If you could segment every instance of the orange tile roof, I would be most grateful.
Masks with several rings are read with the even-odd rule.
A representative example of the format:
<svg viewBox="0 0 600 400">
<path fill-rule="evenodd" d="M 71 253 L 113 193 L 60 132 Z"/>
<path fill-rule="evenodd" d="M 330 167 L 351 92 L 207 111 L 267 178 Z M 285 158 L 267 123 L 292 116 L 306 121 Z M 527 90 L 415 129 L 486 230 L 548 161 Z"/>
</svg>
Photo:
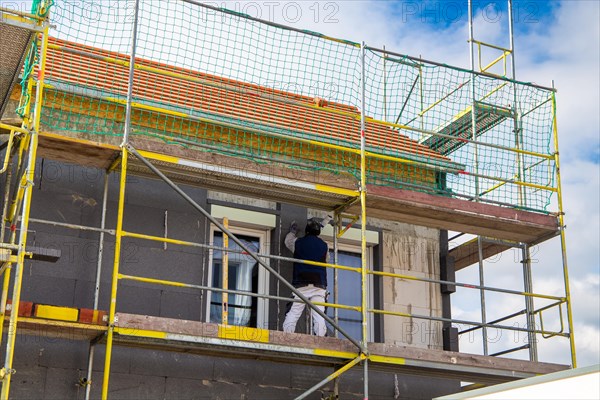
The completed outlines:
<svg viewBox="0 0 600 400">
<path fill-rule="evenodd" d="M 337 139 L 356 144 L 360 143 L 360 113 L 356 107 L 331 102 L 251 84 L 138 58 L 135 62 L 141 65 L 194 78 L 203 82 L 198 82 L 137 69 L 135 70 L 133 95 L 136 100 L 160 102 L 183 110 L 194 110 L 230 119 L 265 125 L 291 131 L 307 133 L 333 141 Z M 47 79 L 107 91 L 114 95 L 126 96 L 128 77 L 128 67 L 83 55 L 65 52 L 51 47 L 48 51 L 46 73 Z M 368 122 L 366 126 L 367 146 L 389 151 L 419 156 L 449 162 L 448 158 L 384 125 Z M 50 37 L 51 44 L 100 56 L 129 61 L 129 56 L 122 54 Z"/>
</svg>

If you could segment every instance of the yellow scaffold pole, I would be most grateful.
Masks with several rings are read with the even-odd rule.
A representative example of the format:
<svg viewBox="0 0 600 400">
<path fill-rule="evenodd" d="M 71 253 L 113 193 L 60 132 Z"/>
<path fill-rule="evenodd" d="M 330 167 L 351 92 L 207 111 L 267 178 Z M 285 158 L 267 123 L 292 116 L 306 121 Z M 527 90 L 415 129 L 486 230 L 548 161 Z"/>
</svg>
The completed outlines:
<svg viewBox="0 0 600 400">
<path fill-rule="evenodd" d="M 229 276 L 229 256 L 227 251 L 222 251 L 222 288 L 225 290 L 229 290 L 228 274 Z M 229 296 L 228 292 L 224 291 L 222 294 L 222 324 L 226 327 L 228 324 L 228 310 Z M 227 234 L 223 231 L 223 246 L 226 250 L 229 246 L 229 238 Z M 223 226 L 227 229 L 229 229 L 229 222 L 228 218 L 224 217 L 223 220 Z"/>
<path fill-rule="evenodd" d="M 22 198 L 23 187 L 19 187 L 17 194 L 15 196 L 15 202 L 9 206 L 10 198 L 10 187 L 12 171 L 6 163 L 7 168 L 6 173 L 5 195 L 2 216 L 6 217 L 6 221 L 2 221 L 2 239 L 0 242 L 4 242 L 4 234 L 5 222 L 16 223 L 17 202 Z M 27 102 L 25 106 L 24 113 L 25 117 L 21 128 L 12 127 L 0 123 L 0 127 L 17 131 L 23 134 L 23 138 L 19 143 L 17 170 L 26 161 L 22 159 L 27 153 L 30 143 L 30 131 L 24 127 L 31 128 L 30 119 L 31 102 Z M 3 332 L 6 310 L 12 265 L 12 262 L 6 262 L 3 268 L 3 277 L 2 294 L 0 300 L 0 339 L 0 344 L 2 344 Z M 27 94 L 31 99 L 33 91 L 33 76 L 30 75 L 27 84 Z M 15 244 L 16 236 L 16 230 L 11 229 L 11 234 L 9 240 L 9 244 Z M 6 161 L 10 162 L 10 152 L 7 147 Z"/>
<path fill-rule="evenodd" d="M 563 270 L 568 323 L 569 327 L 569 335 L 571 355 L 572 368 L 577 368 L 576 353 L 573 322 L 571 302 L 569 278 L 568 269 L 566 249 L 566 241 L 562 192 L 560 169 L 559 154 L 558 129 L 557 120 L 557 113 L 555 91 L 551 93 L 552 99 L 553 125 L 553 130 L 555 153 L 555 161 L 557 181 L 557 197 L 559 212 L 558 218 L 559 222 L 562 257 Z"/>
<path fill-rule="evenodd" d="M 361 174 L 360 193 L 361 215 L 361 286 L 362 342 L 363 349 L 367 349 L 368 336 L 368 313 L 367 294 L 368 290 L 367 277 L 367 257 L 366 234 L 366 189 L 366 148 L 365 115 L 366 111 L 365 90 L 365 43 L 362 41 L 361 48 L 361 111 L 361 151 L 360 155 L 361 161 Z M 368 400 L 368 354 L 364 354 L 363 367 L 364 399 Z"/>
<path fill-rule="evenodd" d="M 124 146 L 122 151 L 120 185 L 118 205 L 117 222 L 115 233 L 115 249 L 111 288 L 109 315 L 109 328 L 107 334 L 107 338 L 105 356 L 105 361 L 102 385 L 102 399 L 105 400 L 108 398 L 108 390 L 114 333 L 117 295 L 117 291 L 119 276 L 120 259 L 123 233 L 123 220 L 125 200 L 125 195 L 127 171 L 128 151 Z"/>
<path fill-rule="evenodd" d="M 12 366 L 14 355 L 17 325 L 24 266 L 29 219 L 37 153 L 38 135 L 40 128 L 45 72 L 49 26 L 48 22 L 44 22 L 40 51 L 38 83 L 36 91 L 36 99 L 34 113 L 33 128 L 30 133 L 29 155 L 26 172 L 23 176 L 20 187 L 24 189 L 23 200 L 16 267 L 13 287 L 12 304 L 12 309 L 7 332 L 7 341 L 4 367 L 0 371 L 0 377 L 2 381 L 1 400 L 8 399 L 10 389 L 11 377 L 14 372 Z M 16 216 L 12 224 L 16 223 Z"/>
<path fill-rule="evenodd" d="M 117 218 L 115 234 L 115 249 L 111 288 L 109 315 L 104 367 L 101 396 L 103 400 L 107 400 L 110 374 L 112 351 L 115 329 L 116 320 L 115 320 L 117 297 L 117 292 L 120 276 L 119 272 L 122 242 L 124 236 L 123 227 L 123 220 L 125 201 L 125 195 L 127 175 L 128 157 L 129 152 L 127 148 L 129 141 L 129 137 L 131 130 L 131 119 L 133 96 L 134 74 L 134 68 L 136 56 L 139 4 L 139 0 L 135 0 L 135 4 L 131 48 L 126 107 L 126 112 L 123 139 L 121 146 L 121 169 Z"/>
</svg>

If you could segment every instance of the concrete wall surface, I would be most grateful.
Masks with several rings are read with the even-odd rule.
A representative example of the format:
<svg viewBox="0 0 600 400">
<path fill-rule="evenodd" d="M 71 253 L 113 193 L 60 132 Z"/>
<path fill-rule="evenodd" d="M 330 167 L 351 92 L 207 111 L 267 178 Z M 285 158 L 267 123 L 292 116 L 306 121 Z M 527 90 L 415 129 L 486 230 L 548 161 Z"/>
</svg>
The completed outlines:
<svg viewBox="0 0 600 400">
<path fill-rule="evenodd" d="M 334 371 L 330 368 L 251 360 L 222 358 L 133 348 L 114 347 L 110 385 L 110 399 L 286 399 L 295 397 Z M 55 263 L 29 261 L 25 263 L 21 300 L 67 307 L 92 308 L 98 258 L 98 234 L 31 222 L 27 244 L 62 250 L 61 259 Z M 85 389 L 77 384 L 86 374 L 89 343 L 45 337 L 18 335 L 11 392 L 14 399 L 83 399 Z M 104 177 L 104 171 L 46 160 L 38 160 L 32 204 L 31 218 L 35 218 L 96 227 L 100 226 Z M 161 181 L 132 176 L 127 181 L 124 230 L 164 237 L 167 214 L 168 237 L 203 243 L 208 242 L 211 227 L 201 215 Z M 162 243 L 126 238 L 123 243 L 120 273 L 205 285 L 209 284 L 209 252 L 200 248 L 168 245 L 166 251 Z M 380 269 L 429 277 L 439 276 L 437 231 L 387 225 L 383 222 L 370 221 L 371 229 L 380 232 L 383 238 L 374 259 Z M 199 290 L 150 285 L 123 281 L 118 286 L 117 312 L 122 312 L 201 321 L 207 321 L 208 297 Z M 290 256 L 282 247 L 282 241 L 291 220 L 305 221 L 309 211 L 301 207 L 216 194 L 200 188 L 183 186 L 184 190 L 202 206 L 209 209 L 216 204 L 275 215 L 276 226 L 268 231 L 266 247 L 273 253 Z M 374 372 L 370 374 L 370 399 L 426 399 L 458 391 L 460 382 Z M 440 312 L 439 289 L 433 285 L 398 281 L 385 287 L 380 296 L 386 308 L 436 315 Z M 412 329 L 410 334 L 401 333 L 404 322 L 385 320 L 385 341 L 422 347 L 439 348 L 439 341 Z M 108 310 L 115 238 L 106 234 L 100 284 L 99 309 Z M 358 367 L 341 377 L 341 399 L 362 399 L 362 370 Z M 108 176 L 109 194 L 106 228 L 115 229 L 119 175 L 115 173 Z M 104 358 L 104 345 L 97 345 L 93 374 L 92 397 L 98 399 Z M 272 301 L 269 305 L 266 328 L 280 329 L 285 313 L 285 303 Z M 272 277 L 268 278 L 269 293 L 278 296 L 291 295 Z M 291 279 L 291 263 L 272 261 L 271 265 L 287 279 Z M 318 399 L 330 392 L 331 386 L 309 398 Z M 302 332 L 306 324 L 300 321 L 298 332 Z M 0 189 L 4 187 L 3 174 L 0 178 Z"/>
</svg>

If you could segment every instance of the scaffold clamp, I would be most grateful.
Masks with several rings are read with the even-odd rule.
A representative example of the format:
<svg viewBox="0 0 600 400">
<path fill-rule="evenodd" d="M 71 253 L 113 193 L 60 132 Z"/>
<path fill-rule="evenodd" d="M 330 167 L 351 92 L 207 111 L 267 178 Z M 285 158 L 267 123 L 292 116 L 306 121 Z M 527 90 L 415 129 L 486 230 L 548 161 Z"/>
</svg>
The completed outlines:
<svg viewBox="0 0 600 400">
<path fill-rule="evenodd" d="M 6 369 L 5 367 L 1 369 L 0 370 L 0 381 L 5 379 L 7 375 L 12 375 L 16 374 L 16 370 L 14 369 Z"/>
</svg>

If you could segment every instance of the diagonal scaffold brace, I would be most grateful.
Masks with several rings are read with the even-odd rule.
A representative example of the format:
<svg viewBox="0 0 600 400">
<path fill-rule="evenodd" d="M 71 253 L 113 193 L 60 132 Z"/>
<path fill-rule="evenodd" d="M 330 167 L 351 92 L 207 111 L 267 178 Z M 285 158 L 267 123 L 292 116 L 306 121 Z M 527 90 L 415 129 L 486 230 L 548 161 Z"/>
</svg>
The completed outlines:
<svg viewBox="0 0 600 400">
<path fill-rule="evenodd" d="M 306 391 L 301 395 L 294 400 L 302 400 L 306 398 L 313 393 L 331 381 L 337 378 L 345 372 L 349 370 L 353 367 L 358 364 L 362 361 L 366 361 L 368 357 L 363 353 L 362 353 L 357 357 L 338 369 L 327 377 Z"/>
<path fill-rule="evenodd" d="M 124 147 L 154 173 L 198 211 L 217 227 L 233 241 L 245 252 L 289 289 L 310 308 L 317 313 L 340 332 L 345 337 L 359 349 L 361 354 L 365 355 L 368 354 L 366 349 L 363 345 L 353 338 L 330 317 L 323 312 L 274 269 L 267 264 L 254 252 L 239 239 L 234 234 L 196 202 L 156 167 L 136 150 L 131 144 L 127 143 Z"/>
</svg>

